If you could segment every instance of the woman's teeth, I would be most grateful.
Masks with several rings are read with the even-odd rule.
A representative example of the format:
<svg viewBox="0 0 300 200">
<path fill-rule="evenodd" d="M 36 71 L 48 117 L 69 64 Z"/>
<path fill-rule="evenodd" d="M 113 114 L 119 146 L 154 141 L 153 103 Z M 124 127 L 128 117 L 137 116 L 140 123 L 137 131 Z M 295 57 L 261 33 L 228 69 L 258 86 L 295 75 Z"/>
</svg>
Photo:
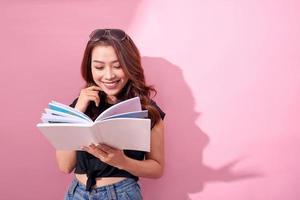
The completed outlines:
<svg viewBox="0 0 300 200">
<path fill-rule="evenodd" d="M 117 85 L 119 81 L 115 81 L 113 82 L 104 82 L 104 85 L 108 87 L 113 87 Z"/>
</svg>

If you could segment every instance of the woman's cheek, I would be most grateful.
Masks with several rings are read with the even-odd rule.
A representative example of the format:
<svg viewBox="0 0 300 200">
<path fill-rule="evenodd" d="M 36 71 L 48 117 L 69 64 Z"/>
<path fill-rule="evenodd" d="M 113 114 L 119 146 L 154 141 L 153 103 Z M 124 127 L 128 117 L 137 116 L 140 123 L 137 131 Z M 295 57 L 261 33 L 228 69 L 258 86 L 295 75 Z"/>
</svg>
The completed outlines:
<svg viewBox="0 0 300 200">
<path fill-rule="evenodd" d="M 97 80 L 100 80 L 101 76 L 101 73 L 95 71 L 93 74 L 93 78 Z"/>
</svg>

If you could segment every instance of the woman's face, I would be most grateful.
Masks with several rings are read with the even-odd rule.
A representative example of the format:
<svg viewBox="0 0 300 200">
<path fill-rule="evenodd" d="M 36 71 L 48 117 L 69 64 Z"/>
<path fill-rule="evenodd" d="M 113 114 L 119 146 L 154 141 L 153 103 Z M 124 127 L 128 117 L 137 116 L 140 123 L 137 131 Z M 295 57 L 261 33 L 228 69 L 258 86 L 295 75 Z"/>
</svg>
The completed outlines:
<svg viewBox="0 0 300 200">
<path fill-rule="evenodd" d="M 92 52 L 91 66 L 93 79 L 96 84 L 107 94 L 108 100 L 112 102 L 116 102 L 117 98 L 116 99 L 117 94 L 121 91 L 126 84 L 128 80 L 128 76 L 124 72 L 118 60 L 116 53 L 112 46 L 95 46 Z"/>
</svg>

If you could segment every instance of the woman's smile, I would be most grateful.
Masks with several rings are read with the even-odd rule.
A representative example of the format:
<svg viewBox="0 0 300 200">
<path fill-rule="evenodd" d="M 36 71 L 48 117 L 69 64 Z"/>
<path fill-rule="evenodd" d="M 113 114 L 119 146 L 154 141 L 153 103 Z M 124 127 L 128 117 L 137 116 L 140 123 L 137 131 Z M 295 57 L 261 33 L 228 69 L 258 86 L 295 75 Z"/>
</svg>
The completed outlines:
<svg viewBox="0 0 300 200">
<path fill-rule="evenodd" d="M 115 80 L 117 81 L 106 82 L 102 82 L 106 88 L 111 89 L 113 89 L 117 87 L 120 81 L 121 80 Z"/>
</svg>

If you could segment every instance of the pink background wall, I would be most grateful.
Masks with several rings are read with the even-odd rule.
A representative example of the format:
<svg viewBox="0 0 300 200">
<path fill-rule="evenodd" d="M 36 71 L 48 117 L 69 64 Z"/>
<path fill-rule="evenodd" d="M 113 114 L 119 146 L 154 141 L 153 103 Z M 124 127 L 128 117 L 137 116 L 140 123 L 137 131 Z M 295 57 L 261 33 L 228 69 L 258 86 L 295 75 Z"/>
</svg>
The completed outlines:
<svg viewBox="0 0 300 200">
<path fill-rule="evenodd" d="M 194 200 L 206 199 L 257 200 L 296 200 L 300 199 L 300 163 L 299 159 L 300 145 L 299 105 L 300 99 L 300 3 L 296 0 L 210 0 L 195 1 L 153 0 L 99 1 L 91 0 L 29 1 L 0 1 L 0 47 L 1 91 L 0 186 L 0 199 L 62 199 L 72 175 L 65 175 L 58 171 L 55 160 L 55 151 L 35 127 L 43 109 L 50 100 L 54 99 L 68 104 L 77 96 L 82 83 L 79 72 L 79 67 L 87 37 L 92 29 L 104 27 L 119 27 L 124 29 L 132 36 L 141 51 L 148 82 L 156 85 L 159 93 L 156 99 L 159 104 L 167 113 L 166 124 L 166 152 L 167 160 L 164 178 L 157 180 L 142 179 L 143 192 L 146 200 L 172 199 L 177 200 L 187 199 Z"/>
</svg>

